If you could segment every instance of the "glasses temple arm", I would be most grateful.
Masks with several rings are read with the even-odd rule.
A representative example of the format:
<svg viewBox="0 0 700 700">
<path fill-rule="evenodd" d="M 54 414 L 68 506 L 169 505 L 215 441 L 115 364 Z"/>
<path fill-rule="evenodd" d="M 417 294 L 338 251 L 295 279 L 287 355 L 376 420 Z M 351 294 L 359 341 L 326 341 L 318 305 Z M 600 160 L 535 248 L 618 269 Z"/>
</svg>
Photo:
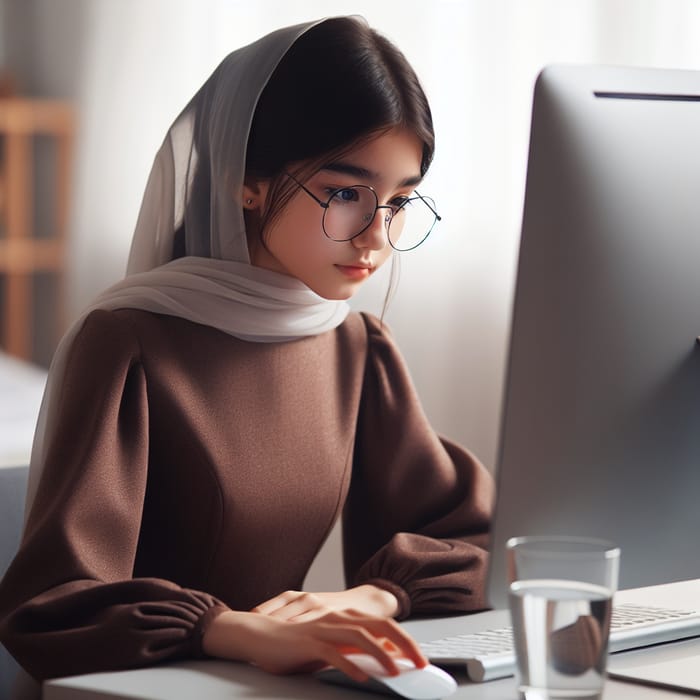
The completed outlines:
<svg viewBox="0 0 700 700">
<path fill-rule="evenodd" d="M 431 211 L 435 216 L 437 220 L 437 221 L 441 221 L 442 218 L 437 212 L 420 193 L 416 190 L 414 192 L 417 197 L 421 199 L 424 203 Z"/>
<path fill-rule="evenodd" d="M 300 182 L 293 176 L 289 173 L 284 173 L 291 179 L 323 208 L 326 209 L 329 207 L 328 203 L 321 200 L 312 192 Z"/>
</svg>

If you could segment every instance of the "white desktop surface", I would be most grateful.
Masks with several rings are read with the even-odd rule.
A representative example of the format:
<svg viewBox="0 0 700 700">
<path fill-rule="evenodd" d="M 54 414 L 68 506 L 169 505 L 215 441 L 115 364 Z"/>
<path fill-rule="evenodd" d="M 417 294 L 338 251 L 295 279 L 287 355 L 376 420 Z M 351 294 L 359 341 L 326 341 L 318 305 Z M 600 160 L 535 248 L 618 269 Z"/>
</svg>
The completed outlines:
<svg viewBox="0 0 700 700">
<path fill-rule="evenodd" d="M 55 680 L 44 684 L 43 700 L 111 700 L 120 699 L 157 700 L 183 700 L 191 698 L 211 700 L 234 700 L 238 698 L 252 698 L 256 700 L 317 700 L 361 698 L 370 699 L 372 694 L 328 685 L 308 675 L 286 676 L 273 676 L 245 664 L 209 660 L 183 662 L 130 671 L 93 674 Z M 440 636 L 471 632 L 509 623 L 507 611 L 498 610 L 472 615 L 404 622 L 403 626 L 420 642 Z M 648 601 L 650 590 L 658 605 L 696 608 L 700 606 L 700 580 L 619 592 L 617 599 L 632 602 Z M 458 691 L 450 697 L 456 700 L 517 700 L 515 678 L 509 678 L 483 683 L 470 683 L 465 673 L 452 669 L 459 686 Z M 614 655 L 615 663 L 627 662 L 631 665 L 665 659 L 700 655 L 700 638 Z M 690 696 L 685 693 L 608 679 L 604 691 L 604 700 L 687 700 Z"/>
</svg>

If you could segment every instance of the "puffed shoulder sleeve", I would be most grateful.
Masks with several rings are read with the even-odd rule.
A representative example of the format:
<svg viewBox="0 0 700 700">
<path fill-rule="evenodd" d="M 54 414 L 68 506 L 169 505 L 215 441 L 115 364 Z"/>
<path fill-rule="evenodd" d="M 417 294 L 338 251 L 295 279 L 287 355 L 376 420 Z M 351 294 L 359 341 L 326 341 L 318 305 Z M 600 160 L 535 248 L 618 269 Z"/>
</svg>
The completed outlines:
<svg viewBox="0 0 700 700">
<path fill-rule="evenodd" d="M 0 640 L 33 677 L 38 679 L 96 671 L 142 666 L 168 659 L 200 655 L 203 628 L 225 606 L 205 592 L 185 589 L 171 582 L 154 578 L 135 578 L 133 573 L 146 485 L 149 446 L 148 435 L 147 383 L 135 334 L 113 312 L 99 311 L 89 314 L 68 350 L 61 376 L 54 378 L 60 395 L 48 424 L 51 432 L 45 436 L 43 473 L 26 524 L 21 547 L 0 585 Z"/>
<path fill-rule="evenodd" d="M 399 601 L 398 619 L 409 615 L 475 611 L 486 607 L 484 586 L 487 561 L 488 533 L 494 488 L 490 474 L 471 453 L 435 433 L 424 414 L 404 361 L 387 330 L 372 316 L 364 316 L 368 331 L 368 356 L 359 416 L 351 485 L 344 513 L 344 561 L 348 584 L 373 583 L 394 593 Z"/>
</svg>

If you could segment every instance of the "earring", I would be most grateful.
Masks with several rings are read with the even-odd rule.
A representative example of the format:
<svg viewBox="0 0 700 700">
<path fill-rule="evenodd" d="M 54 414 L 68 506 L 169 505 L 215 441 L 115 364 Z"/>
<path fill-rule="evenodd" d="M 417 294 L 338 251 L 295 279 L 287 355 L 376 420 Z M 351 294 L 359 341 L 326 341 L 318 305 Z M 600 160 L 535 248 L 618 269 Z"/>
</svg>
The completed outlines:
<svg viewBox="0 0 700 700">
<path fill-rule="evenodd" d="M 252 198 L 248 198 L 247 200 L 246 198 L 246 205 L 250 206 L 251 205 L 252 205 L 254 200 Z"/>
</svg>

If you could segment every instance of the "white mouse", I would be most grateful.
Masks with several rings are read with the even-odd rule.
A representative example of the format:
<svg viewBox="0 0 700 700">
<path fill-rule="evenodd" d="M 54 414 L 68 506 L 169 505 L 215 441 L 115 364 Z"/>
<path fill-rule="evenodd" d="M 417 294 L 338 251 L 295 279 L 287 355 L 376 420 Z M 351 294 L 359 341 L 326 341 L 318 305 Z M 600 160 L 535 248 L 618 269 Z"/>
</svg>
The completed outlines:
<svg viewBox="0 0 700 700">
<path fill-rule="evenodd" d="M 324 668 L 315 674 L 322 681 L 370 691 L 398 696 L 411 700 L 440 700 L 454 693 L 458 686 L 453 677 L 443 670 L 431 664 L 423 668 L 416 668 L 411 660 L 400 658 L 395 661 L 401 671 L 398 676 L 390 676 L 378 660 L 367 654 L 347 654 L 348 659 L 363 670 L 371 679 L 366 682 L 359 682 L 352 679 L 335 667 Z"/>
</svg>

